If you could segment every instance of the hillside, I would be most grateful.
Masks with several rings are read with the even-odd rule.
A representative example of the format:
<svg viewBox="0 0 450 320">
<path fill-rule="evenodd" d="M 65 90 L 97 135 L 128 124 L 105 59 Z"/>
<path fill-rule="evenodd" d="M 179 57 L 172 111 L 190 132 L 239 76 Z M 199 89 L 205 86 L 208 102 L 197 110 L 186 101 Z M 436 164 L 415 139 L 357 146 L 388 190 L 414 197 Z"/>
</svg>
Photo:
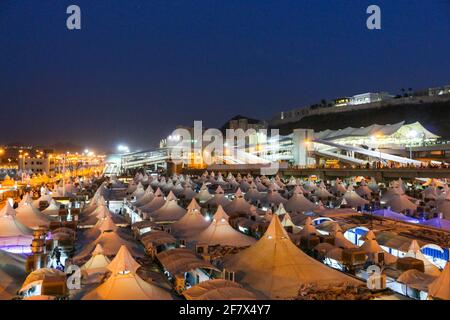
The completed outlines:
<svg viewBox="0 0 450 320">
<path fill-rule="evenodd" d="M 314 115 L 305 117 L 298 121 L 278 126 L 281 134 L 286 134 L 291 133 L 294 128 L 310 128 L 319 131 L 330 129 L 334 130 L 344 128 L 349 126 L 354 127 L 362 127 L 374 124 L 391 124 L 403 121 L 408 124 L 418 121 L 431 132 L 441 136 L 446 139 L 450 139 L 450 101 L 445 102 L 416 104 L 407 104 L 392 106 L 388 106 L 371 109 L 360 110 L 348 112 L 333 113 L 321 115 Z"/>
</svg>

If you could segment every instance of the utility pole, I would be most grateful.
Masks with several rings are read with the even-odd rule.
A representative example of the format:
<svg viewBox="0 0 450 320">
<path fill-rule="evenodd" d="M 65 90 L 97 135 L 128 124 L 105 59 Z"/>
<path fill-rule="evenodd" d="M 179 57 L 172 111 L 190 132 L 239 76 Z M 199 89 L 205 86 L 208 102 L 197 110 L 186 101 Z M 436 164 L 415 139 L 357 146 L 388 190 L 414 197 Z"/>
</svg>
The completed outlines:
<svg viewBox="0 0 450 320">
<path fill-rule="evenodd" d="M 62 177 L 63 187 L 63 196 L 64 198 L 66 193 L 65 190 L 66 192 L 65 176 L 65 155 L 63 155 L 63 164 L 62 171 L 63 179 Z"/>
</svg>

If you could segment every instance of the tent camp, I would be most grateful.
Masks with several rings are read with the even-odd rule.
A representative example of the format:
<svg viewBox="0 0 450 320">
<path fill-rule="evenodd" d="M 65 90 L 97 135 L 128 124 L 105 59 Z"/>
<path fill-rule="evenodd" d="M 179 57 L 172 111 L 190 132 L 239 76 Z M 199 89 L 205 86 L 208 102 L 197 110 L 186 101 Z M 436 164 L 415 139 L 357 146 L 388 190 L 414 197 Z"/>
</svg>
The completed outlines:
<svg viewBox="0 0 450 320">
<path fill-rule="evenodd" d="M 228 216 L 220 205 L 217 210 L 213 217 L 210 225 L 204 230 L 200 233 L 196 235 L 192 236 L 191 240 L 195 240 L 200 244 L 206 244 L 210 246 L 217 245 L 227 246 L 242 247 L 248 246 L 254 243 L 256 241 L 251 237 L 247 236 L 232 228 L 228 221 Z"/>
<path fill-rule="evenodd" d="M 362 283 L 336 270 L 330 268 L 305 254 L 293 244 L 285 230 L 281 224 L 277 216 L 274 216 L 268 228 L 263 237 L 250 247 L 234 255 L 225 258 L 224 267 L 228 270 L 236 272 L 237 281 L 245 287 L 256 294 L 258 298 L 282 299 L 296 296 L 301 285 L 311 283 L 321 285 L 350 283 L 358 285 Z"/>
<path fill-rule="evenodd" d="M 292 195 L 289 199 L 284 205 L 285 208 L 288 212 L 293 213 L 300 213 L 307 212 L 313 209 L 316 205 L 304 197 L 303 193 L 300 188 L 299 186 L 296 186 L 293 191 Z"/>
<path fill-rule="evenodd" d="M 438 278 L 431 283 L 428 287 L 428 295 L 433 298 L 436 299 L 446 300 L 450 300 L 450 264 L 448 261 L 444 269 Z"/>
<path fill-rule="evenodd" d="M 31 229 L 37 229 L 40 227 L 48 227 L 50 223 L 50 218 L 42 213 L 37 209 L 33 207 L 30 203 L 27 202 L 20 204 L 16 211 L 16 216 L 17 220 L 21 222 L 24 225 Z"/>
<path fill-rule="evenodd" d="M 198 234 L 209 226 L 210 222 L 202 215 L 200 211 L 200 207 L 195 199 L 192 199 L 190 203 L 187 208 L 187 212 L 181 219 L 174 223 L 170 225 L 171 234 L 177 238 L 181 239 L 190 238 Z"/>
<path fill-rule="evenodd" d="M 205 204 L 208 206 L 214 207 L 218 207 L 218 205 L 221 205 L 223 207 L 225 207 L 231 203 L 231 202 L 226 196 L 225 198 L 224 192 L 221 186 L 219 185 L 216 190 L 214 195 L 213 198 L 209 199 Z"/>
<path fill-rule="evenodd" d="M 343 196 L 343 198 L 348 205 L 354 208 L 362 206 L 369 203 L 370 202 L 362 198 L 361 197 L 357 192 L 355 192 L 352 186 L 349 186 Z"/>
<path fill-rule="evenodd" d="M 184 291 L 182 294 L 187 300 L 255 300 L 256 296 L 252 293 L 244 289 L 242 286 L 235 282 L 222 279 L 214 279 L 202 282 Z"/>
<path fill-rule="evenodd" d="M 21 286 L 27 275 L 25 268 L 26 260 L 26 256 L 15 254 L 0 250 L 0 300 L 5 300 L 13 298 L 18 290 Z"/>
<path fill-rule="evenodd" d="M 5 249 L 11 247 L 27 247 L 28 249 L 31 244 L 33 238 L 32 234 L 32 230 L 28 228 L 19 221 L 16 216 L 16 211 L 11 207 L 10 201 L 6 201 L 5 205 L 0 211 L 0 247 Z"/>
<path fill-rule="evenodd" d="M 138 244 L 134 242 L 127 240 L 123 239 L 117 232 L 113 231 L 105 231 L 94 241 L 86 245 L 73 260 L 81 260 L 86 258 L 92 254 L 98 243 L 102 246 L 104 254 L 107 256 L 112 256 L 116 255 L 122 245 L 125 245 L 129 250 L 133 256 L 140 257 L 144 256 L 143 248 Z"/>
<path fill-rule="evenodd" d="M 172 222 L 177 221 L 183 217 L 186 213 L 186 210 L 177 204 L 177 199 L 171 190 L 163 206 L 158 209 L 150 213 L 146 216 L 150 217 L 150 220 L 157 222 Z"/>
<path fill-rule="evenodd" d="M 249 214 L 251 213 L 251 204 L 246 201 L 242 192 L 240 188 L 238 188 L 235 194 L 235 198 L 224 208 L 226 212 L 230 215 Z"/>
<path fill-rule="evenodd" d="M 171 300 L 172 298 L 170 294 L 165 290 L 151 283 L 145 281 L 136 274 L 136 271 L 140 266 L 133 258 L 129 251 L 125 246 L 121 246 L 116 256 L 108 266 L 107 268 L 111 271 L 111 275 L 106 281 L 83 297 L 82 300 Z"/>
</svg>

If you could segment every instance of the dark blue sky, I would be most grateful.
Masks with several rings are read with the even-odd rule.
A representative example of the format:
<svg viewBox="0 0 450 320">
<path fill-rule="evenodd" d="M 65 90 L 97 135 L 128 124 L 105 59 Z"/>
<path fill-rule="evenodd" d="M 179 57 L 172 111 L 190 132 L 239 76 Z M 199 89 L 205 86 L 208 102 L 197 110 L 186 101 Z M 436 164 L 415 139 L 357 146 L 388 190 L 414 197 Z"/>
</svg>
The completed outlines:
<svg viewBox="0 0 450 320">
<path fill-rule="evenodd" d="M 276 112 L 317 102 L 321 99 L 372 91 L 385 90 L 397 94 L 403 87 L 416 89 L 450 83 L 450 0 L 403 1 L 323 0 L 229 0 L 211 1 L 202 0 L 0 0 L 0 103 L 2 124 L 0 134 L 0 143 L 19 141 L 42 144 L 67 141 L 90 147 L 110 147 L 119 143 L 127 143 L 134 147 L 153 146 L 177 124 L 192 124 L 192 120 L 204 120 L 207 126 L 219 126 L 229 118 L 239 113 L 252 117 L 269 119 Z M 377 3 L 382 9 L 382 31 L 369 31 L 366 27 L 366 7 Z M 71 4 L 80 5 L 82 13 L 82 31 L 66 30 L 66 7 Z"/>
</svg>

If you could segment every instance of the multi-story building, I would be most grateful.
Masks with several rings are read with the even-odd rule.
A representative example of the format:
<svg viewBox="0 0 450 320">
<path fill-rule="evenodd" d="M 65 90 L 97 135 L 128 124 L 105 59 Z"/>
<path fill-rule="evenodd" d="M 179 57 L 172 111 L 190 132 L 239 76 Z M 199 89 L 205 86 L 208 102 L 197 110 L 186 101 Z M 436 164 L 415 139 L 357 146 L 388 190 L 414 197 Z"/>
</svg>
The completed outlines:
<svg viewBox="0 0 450 320">
<path fill-rule="evenodd" d="M 56 166 L 55 159 L 51 156 L 46 157 L 36 156 L 31 157 L 26 155 L 19 155 L 18 167 L 20 171 L 25 171 L 29 172 L 30 171 L 34 173 L 39 174 L 54 175 Z"/>
<path fill-rule="evenodd" d="M 387 92 L 383 92 L 373 93 L 369 92 L 367 93 L 359 94 L 354 96 L 350 98 L 349 105 L 357 105 L 370 103 L 382 101 L 387 100 L 393 98 L 393 96 L 388 94 Z"/>
</svg>

